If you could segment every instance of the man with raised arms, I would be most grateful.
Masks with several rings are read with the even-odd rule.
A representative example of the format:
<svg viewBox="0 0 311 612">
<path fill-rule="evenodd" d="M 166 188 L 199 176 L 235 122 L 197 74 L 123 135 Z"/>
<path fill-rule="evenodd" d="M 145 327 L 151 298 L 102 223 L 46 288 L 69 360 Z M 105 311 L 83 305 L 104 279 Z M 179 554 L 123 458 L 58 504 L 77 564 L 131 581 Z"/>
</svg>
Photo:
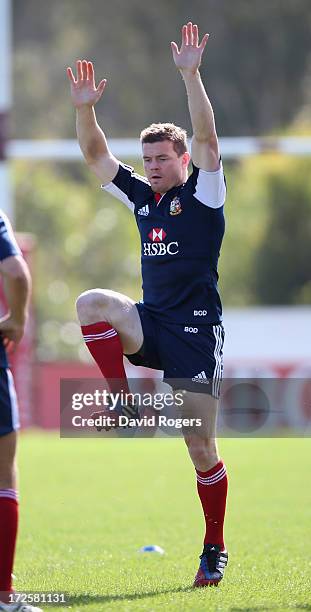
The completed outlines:
<svg viewBox="0 0 311 612">
<path fill-rule="evenodd" d="M 187 406 L 193 406 L 192 415 L 205 414 L 204 426 L 197 431 L 184 429 L 184 438 L 196 471 L 197 487 L 204 514 L 206 527 L 200 565 L 193 586 L 215 585 L 222 579 L 228 558 L 223 533 L 227 491 L 227 477 L 225 465 L 219 457 L 216 440 L 216 417 L 222 370 L 222 352 L 224 333 L 221 318 L 222 309 L 217 287 L 217 264 L 224 231 L 224 205 L 226 189 L 212 107 L 201 79 L 199 69 L 208 34 L 199 41 L 198 27 L 190 22 L 182 27 L 182 41 L 180 49 L 174 41 L 171 45 L 174 62 L 185 84 L 193 133 L 191 149 L 192 170 L 188 176 L 190 158 L 185 131 L 171 123 L 154 123 L 142 131 L 141 138 L 145 177 L 136 174 L 132 168 L 116 159 L 109 149 L 105 135 L 97 123 L 94 108 L 104 92 L 107 83 L 105 79 L 96 87 L 92 62 L 77 61 L 76 75 L 68 68 L 72 99 L 76 111 L 78 140 L 87 164 L 100 180 L 103 188 L 123 202 L 134 215 L 140 235 L 143 288 L 143 300 L 137 304 L 129 297 L 108 289 L 95 289 L 82 293 L 77 300 L 77 310 L 85 342 L 106 379 L 113 381 L 127 391 L 127 383 L 123 363 L 123 354 L 134 364 L 162 370 L 174 389 L 186 389 Z M 135 407 L 123 406 L 123 413 L 135 412 Z"/>
</svg>

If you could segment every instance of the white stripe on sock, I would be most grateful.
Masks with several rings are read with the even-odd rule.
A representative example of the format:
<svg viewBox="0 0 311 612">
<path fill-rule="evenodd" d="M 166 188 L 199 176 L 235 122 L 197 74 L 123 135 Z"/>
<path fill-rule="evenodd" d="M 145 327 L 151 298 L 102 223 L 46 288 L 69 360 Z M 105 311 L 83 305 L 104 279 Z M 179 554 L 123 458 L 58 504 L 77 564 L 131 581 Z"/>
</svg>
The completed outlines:
<svg viewBox="0 0 311 612">
<path fill-rule="evenodd" d="M 207 485 L 212 485 L 218 482 L 226 476 L 226 469 L 224 465 L 217 473 L 210 477 L 203 477 L 197 474 L 197 480 L 200 484 Z"/>
<path fill-rule="evenodd" d="M 115 329 L 111 328 L 111 329 L 104 332 L 100 332 L 96 334 L 83 334 L 83 337 L 86 339 L 90 339 L 94 338 L 103 337 L 109 335 L 113 333 L 117 333 Z"/>
<path fill-rule="evenodd" d="M 12 499 L 16 501 L 18 501 L 18 493 L 16 490 L 12 489 L 0 489 L 0 498 L 7 498 Z"/>
<path fill-rule="evenodd" d="M 212 480 L 216 477 L 222 472 L 226 470 L 225 466 L 223 465 L 222 465 L 217 472 L 216 472 L 210 476 L 208 476 L 204 477 L 199 475 L 199 477 L 203 479 L 204 480 Z"/>
<path fill-rule="evenodd" d="M 226 471 L 224 471 L 216 477 L 212 479 L 204 478 L 203 478 L 199 476 L 197 478 L 201 483 L 202 484 L 212 484 L 220 479 L 226 475 Z"/>
<path fill-rule="evenodd" d="M 201 481 L 200 478 L 197 478 L 197 481 L 202 485 L 207 486 L 211 486 L 215 484 L 221 480 L 226 476 L 226 473 L 222 475 L 219 478 L 212 482 Z"/>
<path fill-rule="evenodd" d="M 95 337 L 87 337 L 83 336 L 85 342 L 87 343 L 101 340 L 105 340 L 109 339 L 118 335 L 116 331 L 114 331 L 104 334 L 100 334 Z"/>
</svg>

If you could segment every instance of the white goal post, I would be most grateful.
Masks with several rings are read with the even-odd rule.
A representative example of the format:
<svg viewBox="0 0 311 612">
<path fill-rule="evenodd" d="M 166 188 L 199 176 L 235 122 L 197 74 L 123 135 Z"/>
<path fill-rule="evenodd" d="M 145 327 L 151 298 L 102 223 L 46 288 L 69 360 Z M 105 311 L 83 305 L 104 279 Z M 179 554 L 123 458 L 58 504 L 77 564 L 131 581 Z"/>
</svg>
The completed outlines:
<svg viewBox="0 0 311 612">
<path fill-rule="evenodd" d="M 220 146 L 221 154 L 223 159 L 232 159 L 251 155 L 262 154 L 269 152 L 277 152 L 281 154 L 300 156 L 311 155 L 311 137 L 285 137 L 287 138 L 259 137 L 255 138 L 249 137 L 225 137 L 220 139 Z M 82 155 L 77 140 L 32 140 L 12 140 L 7 143 L 7 157 L 11 159 L 31 159 L 39 161 L 48 160 L 73 161 L 81 159 Z M 117 157 L 125 159 L 133 159 L 141 157 L 141 146 L 138 139 L 120 138 L 122 139 L 109 139 L 109 146 L 113 154 Z"/>
</svg>

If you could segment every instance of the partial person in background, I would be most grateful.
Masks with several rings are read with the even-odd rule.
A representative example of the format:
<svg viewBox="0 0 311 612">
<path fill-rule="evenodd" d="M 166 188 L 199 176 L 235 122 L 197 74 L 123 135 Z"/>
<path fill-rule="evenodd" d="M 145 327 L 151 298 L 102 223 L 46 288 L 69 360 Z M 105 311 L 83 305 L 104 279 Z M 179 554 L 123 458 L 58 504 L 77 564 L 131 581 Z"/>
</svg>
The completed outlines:
<svg viewBox="0 0 311 612">
<path fill-rule="evenodd" d="M 7 353 L 15 348 L 23 337 L 27 315 L 31 286 L 31 280 L 29 270 L 15 239 L 9 220 L 0 209 L 0 275 L 8 311 L 0 319 L 0 611 L 40 612 L 40 609 L 23 603 L 10 603 L 10 597 L 13 593 L 12 582 L 12 574 L 18 526 L 18 501 L 16 455 L 17 433 L 19 426 L 18 406 L 12 374 L 9 368 Z"/>
</svg>

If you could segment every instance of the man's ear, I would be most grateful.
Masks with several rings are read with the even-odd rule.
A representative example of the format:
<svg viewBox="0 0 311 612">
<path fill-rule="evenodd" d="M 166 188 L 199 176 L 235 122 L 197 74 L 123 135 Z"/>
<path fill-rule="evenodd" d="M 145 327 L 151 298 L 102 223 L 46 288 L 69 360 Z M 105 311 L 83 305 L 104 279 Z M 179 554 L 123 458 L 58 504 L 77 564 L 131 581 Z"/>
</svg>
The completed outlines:
<svg viewBox="0 0 311 612">
<path fill-rule="evenodd" d="M 182 162 L 185 167 L 188 167 L 191 157 L 189 152 L 187 150 L 183 155 L 183 157 Z"/>
</svg>

